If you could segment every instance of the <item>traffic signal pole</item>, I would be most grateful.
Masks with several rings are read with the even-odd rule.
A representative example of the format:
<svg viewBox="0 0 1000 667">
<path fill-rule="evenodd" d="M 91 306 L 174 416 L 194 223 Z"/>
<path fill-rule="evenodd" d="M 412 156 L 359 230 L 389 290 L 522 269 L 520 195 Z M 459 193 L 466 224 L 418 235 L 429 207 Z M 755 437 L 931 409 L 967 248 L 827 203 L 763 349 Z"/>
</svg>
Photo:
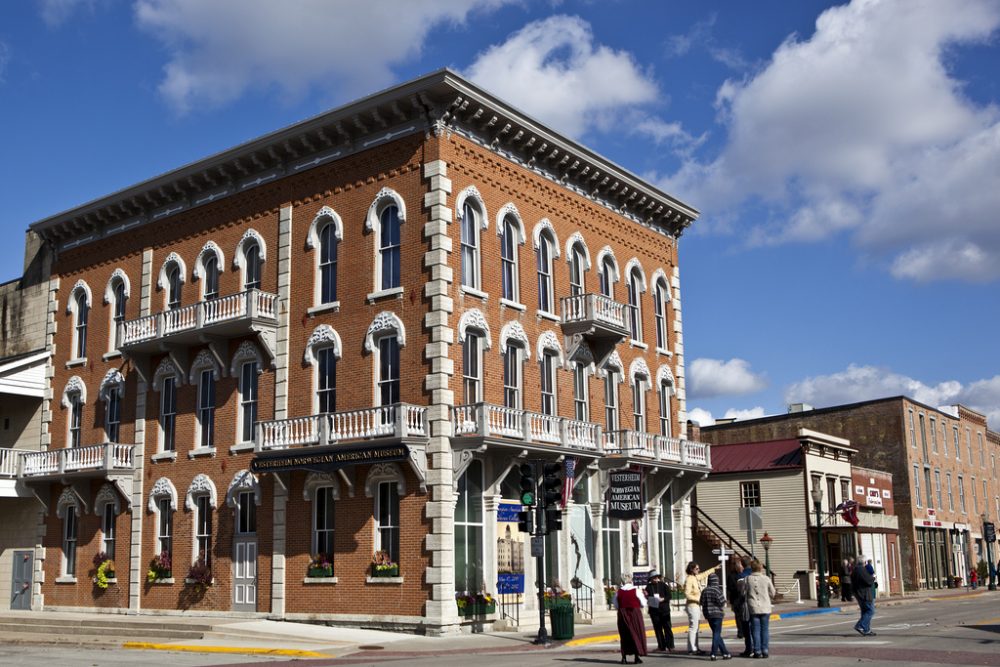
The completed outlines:
<svg viewBox="0 0 1000 667">
<path fill-rule="evenodd" d="M 538 645 L 548 645 L 550 642 L 548 636 L 545 620 L 544 545 L 536 558 L 536 574 L 539 614 L 539 626 L 538 635 L 532 643 Z M 542 539 L 545 533 L 543 525 L 543 494 L 535 493 L 535 535 Z M 535 461 L 535 479 L 541 479 L 543 466 L 542 461 Z"/>
</svg>

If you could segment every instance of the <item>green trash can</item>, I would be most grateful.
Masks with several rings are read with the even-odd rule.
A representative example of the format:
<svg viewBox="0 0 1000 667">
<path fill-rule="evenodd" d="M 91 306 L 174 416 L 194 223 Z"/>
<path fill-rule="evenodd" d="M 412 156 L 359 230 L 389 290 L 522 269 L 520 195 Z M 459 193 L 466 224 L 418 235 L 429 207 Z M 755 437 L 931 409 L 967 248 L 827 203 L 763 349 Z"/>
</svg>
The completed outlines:
<svg viewBox="0 0 1000 667">
<path fill-rule="evenodd" d="M 574 611 L 572 605 L 557 605 L 550 608 L 551 630 L 552 639 L 563 640 L 573 639 L 574 635 Z"/>
</svg>

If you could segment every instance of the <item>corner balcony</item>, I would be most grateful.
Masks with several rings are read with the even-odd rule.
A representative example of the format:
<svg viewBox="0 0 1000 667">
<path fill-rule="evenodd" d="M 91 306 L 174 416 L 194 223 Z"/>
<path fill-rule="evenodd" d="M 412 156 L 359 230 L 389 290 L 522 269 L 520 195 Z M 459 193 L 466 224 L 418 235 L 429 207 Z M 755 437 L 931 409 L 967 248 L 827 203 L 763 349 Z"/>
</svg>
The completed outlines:
<svg viewBox="0 0 1000 667">
<path fill-rule="evenodd" d="M 29 451 L 21 453 L 17 477 L 25 481 L 48 481 L 70 477 L 81 478 L 108 478 L 115 474 L 131 474 L 134 469 L 133 455 L 134 444 L 105 443 L 98 445 L 74 448 L 66 448 L 35 452 Z"/>
<path fill-rule="evenodd" d="M 561 327 L 564 334 L 573 341 L 567 345 L 570 358 L 588 362 L 584 348 L 588 348 L 593 360 L 600 366 L 614 350 L 629 334 L 626 318 L 626 306 L 606 296 L 601 294 L 590 293 L 561 298 L 560 302 L 561 316 Z"/>
<path fill-rule="evenodd" d="M 651 462 L 702 470 L 706 473 L 711 470 L 709 445 L 699 442 L 630 430 L 619 430 L 604 432 L 604 448 L 607 454 L 614 455 L 642 462 Z"/>
<path fill-rule="evenodd" d="M 457 406 L 453 410 L 453 433 L 455 438 L 467 438 L 500 445 L 548 452 L 586 454 L 596 458 L 602 455 L 603 451 L 600 425 L 571 419 L 485 403 Z"/>
<path fill-rule="evenodd" d="M 17 476 L 18 456 L 26 450 L 7 448 L 2 448 L 0 451 L 0 479 L 15 479 Z"/>
<path fill-rule="evenodd" d="M 169 346 L 186 346 L 202 344 L 214 338 L 234 338 L 257 334 L 273 356 L 273 340 L 278 322 L 277 295 L 255 289 L 251 289 L 236 294 L 199 302 L 195 304 L 126 321 L 122 325 L 120 344 L 122 351 L 130 355 L 146 355 L 159 353 Z"/>
</svg>

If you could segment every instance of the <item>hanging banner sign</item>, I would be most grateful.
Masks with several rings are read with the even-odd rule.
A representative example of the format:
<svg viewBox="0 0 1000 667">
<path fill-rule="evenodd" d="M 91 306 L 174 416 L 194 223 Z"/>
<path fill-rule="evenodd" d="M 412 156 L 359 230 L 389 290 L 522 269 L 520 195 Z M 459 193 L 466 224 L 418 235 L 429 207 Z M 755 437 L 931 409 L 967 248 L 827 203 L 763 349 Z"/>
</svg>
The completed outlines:
<svg viewBox="0 0 1000 667">
<path fill-rule="evenodd" d="M 643 514 L 642 487 L 642 475 L 639 471 L 623 470 L 609 472 L 609 479 L 610 483 L 608 493 L 607 516 L 611 518 L 624 519 L 628 520 L 641 518 Z"/>
<path fill-rule="evenodd" d="M 320 472 L 330 472 L 351 465 L 360 465 L 405 460 L 409 458 L 409 448 L 405 445 L 398 444 L 382 446 L 343 446 L 331 451 L 316 453 L 296 453 L 256 458 L 251 461 L 250 468 L 253 473 L 282 472 L 294 470 L 308 470 Z"/>
</svg>

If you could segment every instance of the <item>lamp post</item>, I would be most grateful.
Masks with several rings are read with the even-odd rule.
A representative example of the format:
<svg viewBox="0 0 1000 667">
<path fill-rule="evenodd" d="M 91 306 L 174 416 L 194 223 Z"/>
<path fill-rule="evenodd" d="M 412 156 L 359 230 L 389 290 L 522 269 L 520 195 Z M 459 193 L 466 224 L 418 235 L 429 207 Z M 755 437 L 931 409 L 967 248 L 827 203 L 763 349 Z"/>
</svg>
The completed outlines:
<svg viewBox="0 0 1000 667">
<path fill-rule="evenodd" d="M 760 538 L 760 542 L 764 549 L 765 553 L 765 569 L 768 575 L 771 576 L 771 571 L 769 557 L 769 550 L 773 542 L 773 538 L 765 531 L 764 535 Z"/>
<path fill-rule="evenodd" d="M 824 549 L 821 519 L 821 507 L 823 496 L 823 490 L 815 483 L 811 493 L 816 515 L 817 545 L 818 575 L 819 588 L 818 597 L 818 607 L 830 607 L 829 595 L 826 584 L 824 554 L 825 548 Z"/>
</svg>

